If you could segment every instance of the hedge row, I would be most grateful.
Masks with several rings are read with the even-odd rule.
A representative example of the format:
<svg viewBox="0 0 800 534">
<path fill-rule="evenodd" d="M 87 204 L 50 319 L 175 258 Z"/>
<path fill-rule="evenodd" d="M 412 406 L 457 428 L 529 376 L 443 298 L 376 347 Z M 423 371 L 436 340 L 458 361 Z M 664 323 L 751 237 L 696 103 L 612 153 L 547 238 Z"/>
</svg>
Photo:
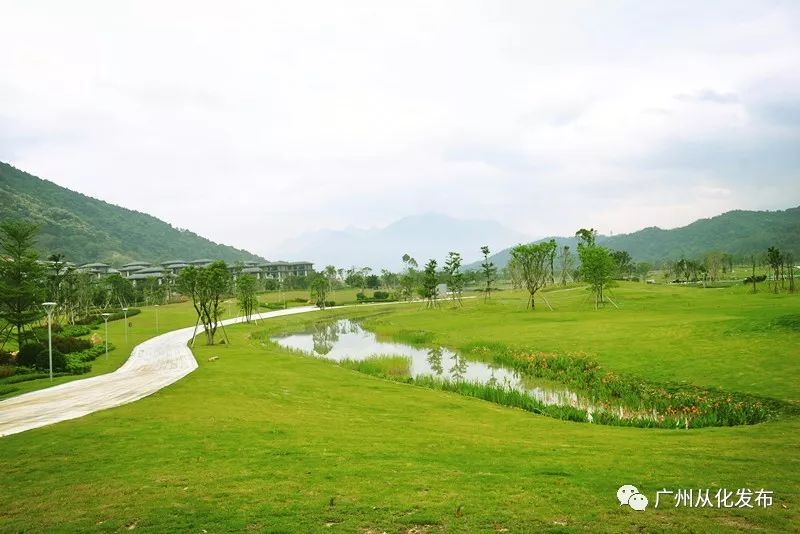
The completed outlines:
<svg viewBox="0 0 800 534">
<path fill-rule="evenodd" d="M 102 314 L 98 313 L 89 315 L 78 321 L 75 322 L 80 325 L 87 325 L 102 324 L 104 321 Z M 119 320 L 125 318 L 125 313 L 119 309 L 114 310 L 109 310 L 105 313 L 110 313 L 108 320 L 111 321 Z M 142 312 L 141 310 L 136 308 L 130 308 L 127 312 L 127 317 L 130 318 Z"/>
</svg>

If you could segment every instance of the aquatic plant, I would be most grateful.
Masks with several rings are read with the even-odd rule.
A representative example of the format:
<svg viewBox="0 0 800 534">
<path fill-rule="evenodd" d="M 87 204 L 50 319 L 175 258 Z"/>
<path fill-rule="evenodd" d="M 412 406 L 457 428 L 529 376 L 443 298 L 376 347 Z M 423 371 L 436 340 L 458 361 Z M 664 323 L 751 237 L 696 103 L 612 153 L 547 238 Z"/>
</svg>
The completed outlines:
<svg viewBox="0 0 800 534">
<path fill-rule="evenodd" d="M 500 365 L 512 368 L 523 375 L 557 381 L 582 391 L 600 406 L 618 405 L 641 414 L 651 413 L 656 426 L 665 427 L 681 426 L 694 428 L 708 426 L 728 426 L 759 423 L 782 415 L 800 411 L 797 405 L 771 398 L 680 383 L 657 383 L 631 375 L 616 373 L 603 367 L 583 354 L 554 354 L 521 349 L 512 349 L 498 343 L 469 345 L 464 352 L 482 359 L 490 359 Z M 607 408 L 602 414 L 594 418 L 596 422 L 607 424 L 619 424 L 616 419 L 624 420 L 647 419 L 644 415 L 632 417 L 619 417 Z"/>
<path fill-rule="evenodd" d="M 385 378 L 406 378 L 410 377 L 411 358 L 407 356 L 397 355 L 377 355 L 363 360 L 342 359 L 339 363 L 341 366 L 364 373 Z"/>
</svg>

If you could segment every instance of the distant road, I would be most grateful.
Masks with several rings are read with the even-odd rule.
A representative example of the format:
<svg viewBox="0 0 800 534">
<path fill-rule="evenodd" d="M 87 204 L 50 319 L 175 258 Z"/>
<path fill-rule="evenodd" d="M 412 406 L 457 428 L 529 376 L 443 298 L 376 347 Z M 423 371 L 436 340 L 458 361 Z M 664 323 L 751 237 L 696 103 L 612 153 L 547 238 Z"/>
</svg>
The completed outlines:
<svg viewBox="0 0 800 534">
<path fill-rule="evenodd" d="M 187 343 L 191 338 L 195 327 L 189 327 L 162 334 L 137 345 L 124 365 L 114 372 L 85 379 L 73 381 L 52 387 L 20 395 L 0 402 L 0 437 L 13 434 L 67 420 L 81 417 L 91 413 L 135 401 L 151 394 L 179 380 L 196 369 L 198 365 Z M 312 305 L 258 314 L 252 317 L 264 319 L 319 310 Z M 222 324 L 227 325 L 245 321 L 243 317 L 224 320 Z"/>
</svg>

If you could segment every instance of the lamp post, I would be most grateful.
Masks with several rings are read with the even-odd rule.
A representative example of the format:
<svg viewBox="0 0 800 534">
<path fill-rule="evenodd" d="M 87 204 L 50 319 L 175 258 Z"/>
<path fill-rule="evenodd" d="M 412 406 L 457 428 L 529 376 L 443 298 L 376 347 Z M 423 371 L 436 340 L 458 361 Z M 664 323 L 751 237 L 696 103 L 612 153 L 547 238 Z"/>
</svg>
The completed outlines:
<svg viewBox="0 0 800 534">
<path fill-rule="evenodd" d="M 105 353 L 106 361 L 108 358 L 108 320 L 111 314 L 109 313 L 103 313 L 101 314 L 104 320 L 105 324 Z"/>
<path fill-rule="evenodd" d="M 159 332 L 159 318 L 158 314 L 159 310 L 159 304 L 155 304 L 155 310 L 156 330 L 157 335 Z"/>
<path fill-rule="evenodd" d="M 128 340 L 128 326 L 127 315 L 128 309 L 129 308 L 126 307 L 122 308 L 122 309 L 124 316 L 124 322 L 125 342 L 127 346 Z"/>
<path fill-rule="evenodd" d="M 53 371 L 52 348 L 52 312 L 56 305 L 56 302 L 46 302 L 42 304 L 46 311 L 48 319 L 48 340 L 49 362 L 49 376 L 51 383 L 53 379 Z"/>
</svg>

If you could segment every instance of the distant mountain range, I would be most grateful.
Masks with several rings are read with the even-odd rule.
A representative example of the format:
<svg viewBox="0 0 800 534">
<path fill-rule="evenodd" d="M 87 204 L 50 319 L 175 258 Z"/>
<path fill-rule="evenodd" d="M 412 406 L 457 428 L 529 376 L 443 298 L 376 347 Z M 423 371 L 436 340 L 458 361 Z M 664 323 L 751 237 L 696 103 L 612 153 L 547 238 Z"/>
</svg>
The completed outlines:
<svg viewBox="0 0 800 534">
<path fill-rule="evenodd" d="M 101 261 L 117 265 L 138 260 L 154 262 L 181 259 L 188 261 L 201 258 L 222 259 L 231 262 L 242 260 L 264 261 L 261 257 L 244 250 L 213 242 L 190 231 L 176 228 L 167 223 L 149 215 L 110 204 L 67 189 L 19 170 L 8 164 L 0 162 L 0 220 L 17 219 L 40 224 L 38 247 L 44 254 L 64 253 L 68 260 L 78 263 Z"/>
<path fill-rule="evenodd" d="M 264 261 L 262 257 L 243 250 L 213 242 L 190 231 L 177 228 L 152 216 L 113 205 L 64 188 L 0 162 L 0 220 L 21 219 L 40 224 L 39 249 L 46 254 L 61 252 L 74 262 L 102 261 L 117 265 L 139 260 L 154 262 L 178 259 L 217 258 L 229 261 Z M 467 268 L 479 267 L 480 246 L 487 245 L 493 250 L 501 250 L 491 258 L 500 267 L 507 265 L 510 246 L 533 239 L 491 220 L 466 220 L 433 213 L 404 217 L 384 228 L 368 229 L 321 230 L 286 241 L 274 252 L 273 257 L 313 261 L 318 270 L 331 263 L 338 267 L 363 266 L 396 270 L 400 268 L 402 254 L 409 253 L 421 264 L 431 258 L 442 261 L 450 250 L 462 253 Z M 635 261 L 657 262 L 665 259 L 698 258 L 710 251 L 727 252 L 741 259 L 775 246 L 792 254 L 800 263 L 800 206 L 781 211 L 731 211 L 715 217 L 698 220 L 684 227 L 666 230 L 654 227 L 627 234 L 598 237 L 598 241 L 608 248 L 628 251 Z M 577 246 L 577 240 L 572 236 L 555 238 L 559 245 Z"/>
<path fill-rule="evenodd" d="M 796 262 L 800 262 L 800 206 L 780 211 L 751 211 L 735 210 L 710 218 L 698 220 L 684 227 L 666 230 L 655 227 L 646 228 L 633 233 L 610 236 L 598 236 L 598 243 L 611 249 L 627 251 L 635 261 L 656 262 L 683 258 L 700 259 L 706 252 L 717 251 L 728 253 L 741 260 L 747 258 L 752 254 L 764 254 L 769 246 L 775 246 L 783 251 L 792 253 Z M 490 257 L 500 269 L 507 264 L 510 256 L 510 249 L 505 249 Z M 574 237 L 554 237 L 559 246 L 569 245 L 574 251 L 579 241 Z M 472 269 L 479 269 L 480 261 L 466 267 Z M 538 241 L 547 241 L 549 237 Z"/>
<path fill-rule="evenodd" d="M 322 230 L 308 233 L 287 241 L 278 247 L 275 255 L 313 261 L 317 270 L 330 263 L 338 267 L 367 266 L 377 269 L 386 268 L 397 271 L 401 266 L 401 258 L 406 252 L 421 264 L 431 258 L 443 261 L 449 251 L 456 251 L 461 253 L 466 263 L 478 259 L 481 245 L 489 245 L 493 250 L 531 239 L 531 237 L 507 228 L 496 221 L 459 219 L 440 214 L 430 213 L 405 217 L 382 228 L 371 229 Z"/>
</svg>

